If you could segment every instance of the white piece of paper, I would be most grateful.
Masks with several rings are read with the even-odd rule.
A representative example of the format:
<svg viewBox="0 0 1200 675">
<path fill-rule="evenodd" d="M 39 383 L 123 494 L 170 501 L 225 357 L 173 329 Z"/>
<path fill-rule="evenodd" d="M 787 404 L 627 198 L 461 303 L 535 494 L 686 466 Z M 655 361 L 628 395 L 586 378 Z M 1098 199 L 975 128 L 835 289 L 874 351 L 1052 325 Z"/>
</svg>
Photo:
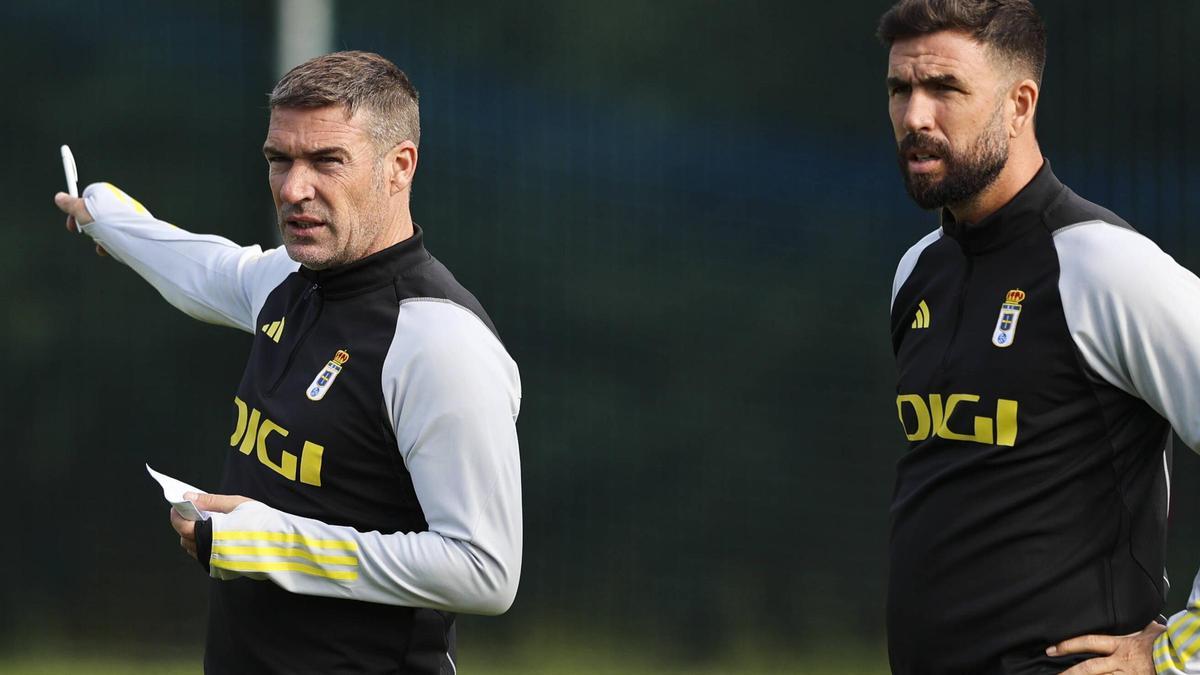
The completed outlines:
<svg viewBox="0 0 1200 675">
<path fill-rule="evenodd" d="M 193 492 L 199 494 L 207 494 L 206 492 L 188 484 L 156 471 L 147 463 L 146 468 L 151 476 L 162 488 L 164 497 L 184 519 L 195 521 L 206 520 L 210 518 L 210 513 L 199 509 L 192 501 L 184 499 L 183 495 L 188 492 Z"/>
</svg>

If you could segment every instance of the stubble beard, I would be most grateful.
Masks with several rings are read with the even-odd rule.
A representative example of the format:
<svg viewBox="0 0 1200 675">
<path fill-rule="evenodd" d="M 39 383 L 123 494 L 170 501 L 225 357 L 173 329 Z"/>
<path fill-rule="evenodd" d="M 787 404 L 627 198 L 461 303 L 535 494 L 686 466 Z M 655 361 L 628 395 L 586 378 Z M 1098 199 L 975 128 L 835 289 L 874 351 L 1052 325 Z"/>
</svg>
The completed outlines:
<svg viewBox="0 0 1200 675">
<path fill-rule="evenodd" d="M 336 260 L 337 251 L 328 251 L 323 244 L 330 241 L 336 247 L 337 234 L 340 230 L 338 226 L 323 209 L 289 206 L 284 208 L 278 213 L 277 224 L 282 240 L 290 258 L 310 269 L 321 270 L 338 264 Z M 300 214 L 318 217 L 324 222 L 322 227 L 313 232 L 314 237 L 299 237 L 288 230 L 286 220 Z"/>
<path fill-rule="evenodd" d="M 365 257 L 378 242 L 386 226 L 385 219 L 388 202 L 385 192 L 383 169 L 383 155 L 378 155 L 372 170 L 371 191 L 349 204 L 354 210 L 354 214 L 345 214 L 348 225 L 332 221 L 332 214 L 329 209 L 314 207 L 306 208 L 286 207 L 278 213 L 278 227 L 289 257 L 310 269 L 322 270 L 339 267 Z M 300 214 L 315 215 L 326 224 L 316 233 L 325 246 L 296 239 L 294 234 L 289 233 L 286 225 L 288 218 Z"/>
<path fill-rule="evenodd" d="M 900 168 L 908 194 L 924 210 L 972 203 L 986 189 L 994 183 L 1006 165 L 1009 153 L 1008 138 L 1001 122 L 1001 108 L 997 108 L 988 124 L 969 149 L 962 153 L 955 153 L 946 141 L 922 134 L 910 133 L 901 141 L 898 154 Z M 942 159 L 944 170 L 940 178 L 925 174 L 911 174 L 908 169 L 908 153 L 915 149 L 930 151 Z"/>
<path fill-rule="evenodd" d="M 347 264 L 363 257 L 378 237 L 383 225 L 380 219 L 384 211 L 383 182 L 381 167 L 377 165 L 368 204 L 354 204 L 353 225 L 344 227 L 332 220 L 332 214 L 325 209 L 286 207 L 278 216 L 278 225 L 284 245 L 292 259 L 313 270 L 324 270 Z M 286 230 L 286 222 L 288 218 L 302 213 L 316 216 L 326 223 L 318 234 L 321 238 L 311 243 L 298 240 Z M 338 240 L 341 234 L 347 235 L 345 240 Z M 331 249 L 316 242 L 323 242 Z"/>
</svg>

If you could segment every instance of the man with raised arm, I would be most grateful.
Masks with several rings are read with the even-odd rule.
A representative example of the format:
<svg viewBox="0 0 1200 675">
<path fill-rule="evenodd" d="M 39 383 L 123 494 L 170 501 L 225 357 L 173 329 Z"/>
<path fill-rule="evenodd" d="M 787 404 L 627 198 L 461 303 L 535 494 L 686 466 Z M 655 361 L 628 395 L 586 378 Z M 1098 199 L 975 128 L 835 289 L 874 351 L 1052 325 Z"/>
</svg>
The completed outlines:
<svg viewBox="0 0 1200 675">
<path fill-rule="evenodd" d="M 271 92 L 269 131 L 263 148 L 284 246 L 266 252 L 215 236 L 194 234 L 154 218 L 139 202 L 108 183 L 90 185 L 79 200 L 59 192 L 54 201 L 68 215 L 68 226 L 90 236 L 101 250 L 134 269 L 175 306 L 199 320 L 240 328 L 254 336 L 245 372 L 232 399 L 233 422 L 220 494 L 196 496 L 197 506 L 215 515 L 196 524 L 170 512 L 183 548 L 202 563 L 212 577 L 205 673 L 455 673 L 455 613 L 500 614 L 514 599 L 520 573 L 522 538 L 520 469 L 515 425 L 520 403 L 519 373 L 483 308 L 423 246 L 421 229 L 411 220 L 409 201 L 420 145 L 417 93 L 403 72 L 375 53 L 341 52 L 312 59 L 287 73 Z"/>
</svg>

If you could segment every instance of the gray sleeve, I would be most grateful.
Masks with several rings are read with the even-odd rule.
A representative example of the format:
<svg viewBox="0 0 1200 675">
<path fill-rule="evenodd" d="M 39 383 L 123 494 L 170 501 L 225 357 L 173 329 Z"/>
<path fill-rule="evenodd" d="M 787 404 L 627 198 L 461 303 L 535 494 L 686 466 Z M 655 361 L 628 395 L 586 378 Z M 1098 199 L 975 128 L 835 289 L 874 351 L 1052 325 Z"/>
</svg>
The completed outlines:
<svg viewBox="0 0 1200 675">
<path fill-rule="evenodd" d="M 286 513 L 257 502 L 246 502 L 227 514 L 212 514 L 213 542 L 239 542 L 236 559 L 224 556 L 214 544 L 209 574 L 218 579 L 245 577 L 269 580 L 292 592 L 396 605 L 481 614 L 503 614 L 515 599 L 522 559 L 522 517 L 520 471 L 515 423 L 520 401 L 520 384 L 516 365 L 481 321 L 462 307 L 433 299 L 402 303 L 394 339 L 383 369 L 382 385 L 387 411 L 429 528 L 425 532 L 397 533 L 364 532 Z M 276 550 L 261 545 L 261 541 L 287 541 L 302 560 L 279 561 Z"/>
<path fill-rule="evenodd" d="M 1147 238 L 1129 229 L 1101 221 L 1090 221 L 1058 230 L 1053 237 L 1060 263 L 1059 287 L 1067 323 L 1075 344 L 1086 364 L 1107 383 L 1143 400 L 1165 418 L 1189 447 L 1200 451 L 1200 279 L 1179 264 Z"/>
<path fill-rule="evenodd" d="M 1187 607 L 1183 610 L 1174 614 L 1167 622 L 1167 630 L 1158 637 L 1154 643 L 1153 658 L 1156 671 L 1159 675 L 1194 675 L 1200 672 L 1200 593 L 1200 574 L 1194 582 Z"/>
<path fill-rule="evenodd" d="M 95 221 L 81 227 L 81 231 L 103 246 L 114 259 L 129 266 L 147 281 L 171 304 L 190 316 L 206 322 L 238 328 L 254 334 L 256 317 L 268 294 L 288 275 L 298 268 L 298 264 L 290 259 L 283 247 L 263 252 L 258 246 L 242 247 L 222 237 L 191 233 L 156 218 L 139 202 L 107 182 L 89 185 L 83 194 L 87 208 Z"/>
<path fill-rule="evenodd" d="M 522 557 L 522 508 L 519 453 L 515 422 L 519 411 L 521 392 L 518 368 L 499 341 L 473 313 L 451 302 L 416 298 L 401 303 L 395 336 L 383 369 L 384 398 L 401 453 L 429 527 L 408 551 L 414 583 L 434 589 L 468 611 L 502 612 L 511 604 L 516 592 Z"/>
</svg>

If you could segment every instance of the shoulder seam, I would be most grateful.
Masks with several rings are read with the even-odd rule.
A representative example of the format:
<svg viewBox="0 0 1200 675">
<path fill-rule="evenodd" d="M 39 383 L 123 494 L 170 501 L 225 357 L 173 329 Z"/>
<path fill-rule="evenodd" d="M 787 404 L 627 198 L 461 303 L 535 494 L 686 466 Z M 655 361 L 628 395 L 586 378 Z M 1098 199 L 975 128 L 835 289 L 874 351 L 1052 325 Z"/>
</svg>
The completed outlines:
<svg viewBox="0 0 1200 675">
<path fill-rule="evenodd" d="M 468 308 L 450 299 L 433 297 L 410 297 L 399 301 L 398 306 L 402 308 L 405 304 L 420 302 L 427 302 L 445 304 L 453 306 L 464 312 L 472 318 L 483 327 L 486 332 L 499 342 L 499 339 L 479 316 Z M 503 343 L 501 345 L 503 349 Z"/>
<path fill-rule="evenodd" d="M 1065 232 L 1082 226 L 1089 225 L 1100 224 L 1107 225 L 1121 229 L 1128 229 L 1122 227 L 1119 225 L 1100 219 L 1094 219 L 1074 223 L 1060 227 L 1051 231 L 1052 237 L 1056 237 Z"/>
</svg>

